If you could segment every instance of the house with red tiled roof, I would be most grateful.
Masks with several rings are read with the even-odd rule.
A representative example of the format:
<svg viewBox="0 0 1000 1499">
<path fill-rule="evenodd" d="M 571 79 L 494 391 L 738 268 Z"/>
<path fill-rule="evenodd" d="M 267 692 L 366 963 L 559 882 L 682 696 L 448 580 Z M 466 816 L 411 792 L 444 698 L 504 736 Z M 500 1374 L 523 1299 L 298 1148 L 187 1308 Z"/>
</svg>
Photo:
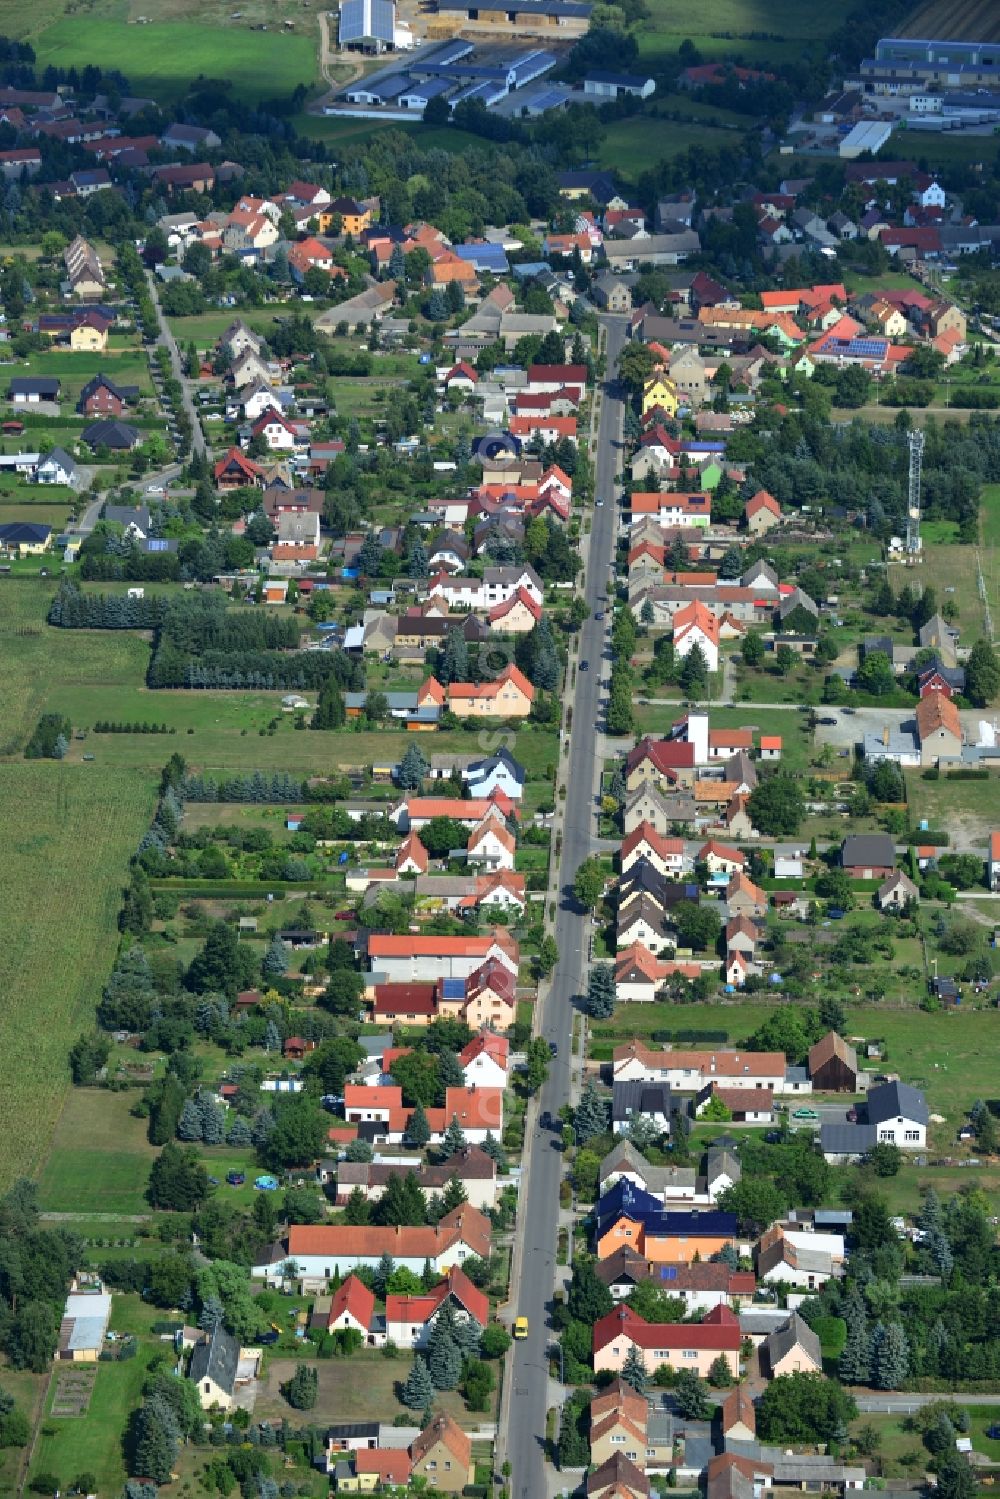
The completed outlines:
<svg viewBox="0 0 1000 1499">
<path fill-rule="evenodd" d="M 488 620 L 491 629 L 503 634 L 518 634 L 529 633 L 542 617 L 542 606 L 526 589 L 520 588 L 511 597 L 495 606 L 489 611 Z"/>
<path fill-rule="evenodd" d="M 653 825 L 643 821 L 622 842 L 620 858 L 621 871 L 623 875 L 640 859 L 648 861 L 664 877 L 676 879 L 684 873 L 686 865 L 683 839 L 669 837 L 659 834 Z"/>
<path fill-rule="evenodd" d="M 748 533 L 753 536 L 762 535 L 782 522 L 782 513 L 780 504 L 768 491 L 761 489 L 747 501 L 744 510 L 744 519 Z"/>
<path fill-rule="evenodd" d="M 432 1488 L 451 1494 L 459 1494 L 467 1485 L 472 1483 L 475 1469 L 472 1460 L 471 1439 L 450 1416 L 440 1413 L 435 1415 L 428 1426 L 410 1446 L 411 1476 L 425 1479 Z"/>
<path fill-rule="evenodd" d="M 369 1346 L 375 1346 L 375 1298 L 373 1292 L 353 1274 L 348 1276 L 334 1294 L 324 1323 L 325 1331 L 355 1330 L 361 1334 Z"/>
<path fill-rule="evenodd" d="M 650 1324 L 624 1304 L 620 1305 L 594 1324 L 593 1333 L 594 1368 L 596 1373 L 607 1371 L 620 1374 L 630 1351 L 634 1349 L 643 1356 L 647 1368 L 654 1371 L 660 1364 L 689 1369 L 704 1379 L 715 1359 L 724 1358 L 734 1376 L 738 1374 L 741 1339 L 738 1317 L 727 1307 L 719 1307 L 708 1313 L 701 1323 Z"/>
<path fill-rule="evenodd" d="M 397 852 L 394 865 L 398 874 L 425 874 L 429 866 L 429 855 L 416 832 L 412 832 L 404 839 Z"/>
<path fill-rule="evenodd" d="M 231 447 L 225 455 L 214 464 L 213 475 L 216 488 L 221 491 L 241 487 L 262 487 L 263 471 L 259 465 L 249 458 L 237 447 Z"/>
<path fill-rule="evenodd" d="M 462 359 L 452 367 L 445 376 L 443 383 L 447 391 L 457 390 L 466 393 L 471 393 L 479 382 L 479 375 L 473 366 Z"/>
<path fill-rule="evenodd" d="M 675 611 L 673 618 L 673 643 L 675 656 L 685 657 L 697 646 L 701 651 L 709 671 L 714 672 L 718 670 L 719 660 L 720 620 L 700 599 Z"/>
<path fill-rule="evenodd" d="M 435 1018 L 437 1010 L 437 987 L 434 982 L 388 983 L 375 985 L 371 1016 L 373 1022 L 377 1024 L 398 1025 L 414 1028 L 424 1028 Z"/>
<path fill-rule="evenodd" d="M 746 858 L 738 848 L 721 843 L 714 839 L 709 839 L 696 854 L 697 862 L 705 863 L 711 875 L 731 875 L 743 869 L 746 863 Z"/>
<path fill-rule="evenodd" d="M 510 1064 L 510 1046 L 508 1038 L 483 1028 L 459 1053 L 458 1057 L 467 1086 L 483 1086 L 505 1088 L 508 1079 Z"/>
<path fill-rule="evenodd" d="M 449 683 L 447 689 L 447 707 L 459 718 L 483 717 L 498 718 L 526 718 L 530 713 L 535 694 L 534 686 L 515 664 L 510 663 L 494 678 L 478 684 L 464 683 Z"/>
<path fill-rule="evenodd" d="M 487 1296 L 472 1283 L 462 1269 L 456 1266 L 449 1270 L 444 1280 L 422 1296 L 387 1295 L 386 1300 L 385 1327 L 388 1339 L 401 1348 L 424 1349 L 429 1341 L 436 1318 L 445 1304 L 450 1304 L 458 1322 L 474 1322 L 483 1330 L 489 1321 L 489 1304 Z"/>
<path fill-rule="evenodd" d="M 471 832 L 467 845 L 467 859 L 470 865 L 480 866 L 490 871 L 513 870 L 516 856 L 516 840 L 504 824 L 495 817 L 485 817 Z"/>
<path fill-rule="evenodd" d="M 445 978 L 468 978 L 489 961 L 495 962 L 516 979 L 519 963 L 519 945 L 502 927 L 481 936 L 442 936 L 411 933 L 404 936 L 370 933 L 367 942 L 371 994 L 379 983 L 435 981 Z"/>
<path fill-rule="evenodd" d="M 488 1217 L 466 1204 L 445 1215 L 437 1225 L 426 1227 L 386 1227 L 339 1225 L 292 1225 L 288 1232 L 286 1258 L 295 1261 L 301 1281 L 313 1288 L 363 1265 L 375 1269 L 384 1253 L 391 1256 L 397 1268 L 404 1266 L 420 1275 L 427 1260 L 440 1273 L 472 1257 L 487 1258 L 490 1252 L 491 1229 Z M 253 1266 L 253 1278 L 280 1281 L 285 1258 Z"/>
<path fill-rule="evenodd" d="M 309 269 L 318 268 L 334 279 L 346 279 L 347 273 L 345 269 L 335 263 L 332 251 L 315 237 L 311 236 L 292 245 L 288 252 L 288 264 L 294 281 L 300 285 Z"/>
</svg>

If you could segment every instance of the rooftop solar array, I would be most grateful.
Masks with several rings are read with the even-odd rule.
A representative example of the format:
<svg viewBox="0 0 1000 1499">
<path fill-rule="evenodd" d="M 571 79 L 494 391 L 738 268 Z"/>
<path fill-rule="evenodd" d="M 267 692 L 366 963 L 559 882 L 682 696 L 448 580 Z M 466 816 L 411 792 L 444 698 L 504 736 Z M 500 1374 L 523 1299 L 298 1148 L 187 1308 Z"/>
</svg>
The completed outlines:
<svg viewBox="0 0 1000 1499">
<path fill-rule="evenodd" d="M 339 43 L 343 45 L 370 39 L 392 47 L 394 42 L 395 28 L 395 0 L 342 0 L 339 22 Z"/>
</svg>

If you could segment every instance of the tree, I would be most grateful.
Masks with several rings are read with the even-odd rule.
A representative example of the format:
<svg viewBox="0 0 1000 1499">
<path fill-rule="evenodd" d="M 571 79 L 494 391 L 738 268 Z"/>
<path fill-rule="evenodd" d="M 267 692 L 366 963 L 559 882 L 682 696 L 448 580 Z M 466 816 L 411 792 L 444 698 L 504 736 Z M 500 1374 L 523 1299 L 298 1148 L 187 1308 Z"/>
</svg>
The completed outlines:
<svg viewBox="0 0 1000 1499">
<path fill-rule="evenodd" d="M 709 670 L 708 661 L 700 644 L 696 640 L 684 657 L 679 676 L 679 684 L 684 693 L 693 698 L 698 698 L 706 693 L 709 682 Z"/>
<path fill-rule="evenodd" d="M 586 1004 L 587 1013 L 594 1019 L 609 1019 L 614 1012 L 616 1000 L 616 990 L 613 966 L 609 963 L 597 963 L 591 968 L 589 976 Z"/>
<path fill-rule="evenodd" d="M 275 1106 L 275 1123 L 260 1153 L 266 1164 L 279 1168 L 311 1165 L 322 1153 L 326 1140 L 327 1129 L 325 1120 L 311 1097 L 306 1094 L 281 1097 Z"/>
<path fill-rule="evenodd" d="M 845 1319 L 847 1323 L 847 1337 L 838 1362 L 838 1375 L 842 1382 L 849 1385 L 867 1384 L 869 1379 L 870 1361 L 870 1336 L 864 1302 L 858 1291 L 852 1286 L 845 1300 Z"/>
<path fill-rule="evenodd" d="M 35 1373 L 41 1373 L 49 1367 L 56 1351 L 58 1335 L 58 1324 L 51 1303 L 42 1300 L 30 1299 L 20 1304 L 17 1315 L 10 1323 L 5 1335 L 4 1349 L 14 1369 L 28 1369 Z"/>
<path fill-rule="evenodd" d="M 598 1275 L 591 1260 L 581 1257 L 574 1264 L 567 1300 L 567 1310 L 571 1319 L 591 1325 L 614 1309 L 614 1301 L 609 1289 Z"/>
<path fill-rule="evenodd" d="M 895 677 L 892 665 L 886 652 L 882 651 L 873 651 L 866 654 L 857 671 L 858 685 L 866 692 L 875 696 L 885 696 L 895 689 Z"/>
<path fill-rule="evenodd" d="M 155 1208 L 186 1212 L 197 1208 L 208 1194 L 208 1176 L 194 1148 L 183 1149 L 172 1142 L 166 1144 L 152 1165 L 147 1192 L 148 1201 Z"/>
<path fill-rule="evenodd" d="M 713 1093 L 705 1107 L 701 1110 L 700 1117 L 704 1120 L 715 1122 L 726 1122 L 731 1120 L 732 1112 L 718 1093 Z"/>
<path fill-rule="evenodd" d="M 554 970 L 558 962 L 559 953 L 555 938 L 550 934 L 546 934 L 543 938 L 535 962 L 535 967 L 539 976 L 543 978 L 548 977 Z"/>
<path fill-rule="evenodd" d="M 618 376 L 631 395 L 638 395 L 656 367 L 658 358 L 655 352 L 645 344 L 638 342 L 630 342 L 623 348 L 618 361 Z"/>
<path fill-rule="evenodd" d="M 748 631 L 741 643 L 741 654 L 743 662 L 749 667 L 759 667 L 764 658 L 765 650 L 764 644 L 760 634 L 754 631 Z"/>
<path fill-rule="evenodd" d="M 881 1141 L 876 1143 L 868 1153 L 868 1161 L 873 1167 L 877 1176 L 887 1178 L 894 1176 L 898 1173 L 902 1160 L 902 1153 L 899 1147 L 889 1142 Z"/>
<path fill-rule="evenodd" d="M 766 1387 L 757 1407 L 757 1428 L 760 1439 L 767 1442 L 800 1443 L 827 1442 L 858 1415 L 854 1399 L 840 1385 L 820 1374 L 799 1372 L 774 1379 Z"/>
<path fill-rule="evenodd" d="M 169 1482 L 179 1448 L 179 1436 L 176 1418 L 171 1407 L 162 1396 L 148 1398 L 134 1415 L 131 1434 L 129 1467 L 132 1473 L 161 1485 Z"/>
<path fill-rule="evenodd" d="M 464 1149 L 467 1143 L 466 1137 L 458 1121 L 457 1116 L 453 1115 L 451 1120 L 442 1138 L 442 1149 L 445 1159 Z"/>
<path fill-rule="evenodd" d="M 435 1318 L 428 1346 L 428 1370 L 435 1390 L 441 1392 L 453 1389 L 458 1385 L 462 1374 L 462 1356 L 454 1332 L 454 1319 L 446 1302 Z"/>
<path fill-rule="evenodd" d="M 721 930 L 721 922 L 717 909 L 710 905 L 699 905 L 692 901 L 681 901 L 674 909 L 674 920 L 677 936 L 678 945 L 701 951 L 711 951 L 717 946 Z"/>
<path fill-rule="evenodd" d="M 898 1390 L 906 1379 L 909 1367 L 909 1347 L 902 1325 L 896 1321 L 887 1324 L 878 1323 L 872 1332 L 870 1368 L 872 1385 L 876 1388 L 886 1390 Z"/>
<path fill-rule="evenodd" d="M 594 908 L 603 894 L 605 879 L 600 860 L 593 856 L 584 860 L 578 867 L 574 881 L 574 894 L 579 903 L 589 909 Z"/>
<path fill-rule="evenodd" d="M 232 1001 L 241 988 L 250 986 L 257 978 L 257 961 L 250 948 L 241 948 L 235 929 L 224 921 L 218 921 L 211 929 L 202 948 L 188 968 L 185 980 L 187 988 L 196 993 L 221 992 Z"/>
<path fill-rule="evenodd" d="M 692 1370 L 681 1370 L 677 1375 L 673 1390 L 674 1402 L 680 1414 L 687 1420 L 705 1420 L 709 1418 L 712 1406 L 706 1385 Z"/>
<path fill-rule="evenodd" d="M 766 1176 L 748 1173 L 732 1186 L 726 1188 L 719 1194 L 718 1203 L 720 1210 L 736 1214 L 741 1229 L 755 1237 L 772 1223 L 781 1219 L 788 1206 L 788 1198 L 775 1181 Z"/>
<path fill-rule="evenodd" d="M 343 695 L 338 685 L 331 676 L 324 680 L 319 691 L 317 705 L 312 716 L 310 727 L 315 730 L 336 730 L 342 728 L 346 720 L 346 708 Z"/>
<path fill-rule="evenodd" d="M 596 1082 L 592 1076 L 588 1076 L 582 1090 L 580 1100 L 575 1111 L 574 1124 L 578 1145 L 586 1145 L 589 1140 L 606 1133 L 609 1122 L 609 1113 L 608 1100 L 598 1093 Z"/>
<path fill-rule="evenodd" d="M 937 1495 L 942 1499 L 974 1499 L 978 1491 L 978 1485 L 970 1464 L 963 1454 L 952 1450 L 941 1455 L 936 1461 Z"/>
<path fill-rule="evenodd" d="M 1000 692 L 1000 663 L 991 644 L 985 640 L 980 640 L 973 646 L 966 664 L 965 694 L 975 707 L 985 707 L 991 704 Z"/>
<path fill-rule="evenodd" d="M 499 1359 L 506 1353 L 511 1344 L 511 1335 L 501 1323 L 491 1323 L 483 1330 L 480 1340 L 480 1351 L 485 1358 Z"/>
<path fill-rule="evenodd" d="M 589 1444 L 581 1419 L 581 1407 L 572 1396 L 564 1403 L 561 1414 L 558 1444 L 558 1464 L 562 1471 L 587 1467 L 589 1460 Z"/>
<path fill-rule="evenodd" d="M 708 1376 L 708 1382 L 714 1389 L 728 1389 L 733 1383 L 733 1374 L 728 1359 L 721 1353 L 713 1362 L 709 1369 Z"/>
<path fill-rule="evenodd" d="M 403 790 L 418 790 L 431 767 L 418 745 L 412 743 L 407 749 L 397 769 L 397 782 Z"/>
<path fill-rule="evenodd" d="M 454 625 L 448 630 L 438 663 L 437 678 L 443 686 L 468 680 L 469 674 L 469 663 L 468 646 L 461 627 Z"/>
<path fill-rule="evenodd" d="M 406 1128 L 406 1138 L 413 1145 L 422 1149 L 429 1143 L 431 1136 L 431 1131 L 425 1110 L 421 1103 L 417 1101 L 409 1118 Z"/>
<path fill-rule="evenodd" d="M 435 1387 L 428 1370 L 427 1364 L 422 1356 L 418 1354 L 402 1387 L 401 1394 L 402 1401 L 409 1409 L 424 1411 L 434 1401 Z"/>
<path fill-rule="evenodd" d="M 623 1380 L 634 1388 L 638 1394 L 645 1395 L 648 1384 L 648 1371 L 642 1353 L 633 1343 L 630 1347 L 621 1371 L 621 1376 Z"/>
<path fill-rule="evenodd" d="M 553 691 L 558 687 L 560 679 L 559 657 L 548 616 L 542 616 L 526 638 L 524 649 L 525 670 L 535 687 L 547 691 Z"/>
<path fill-rule="evenodd" d="M 269 944 L 262 963 L 262 973 L 265 980 L 283 976 L 288 970 L 290 955 L 290 949 L 277 932 Z"/>
<path fill-rule="evenodd" d="M 298 1363 L 291 1378 L 281 1386 L 281 1391 L 288 1404 L 297 1410 L 310 1410 L 315 1406 L 318 1393 L 318 1373 L 314 1366 L 303 1363 Z"/>
<path fill-rule="evenodd" d="M 779 774 L 760 781 L 750 794 L 748 808 L 753 825 L 760 833 L 770 837 L 785 837 L 795 835 L 805 812 L 800 780 L 788 774 Z"/>
</svg>

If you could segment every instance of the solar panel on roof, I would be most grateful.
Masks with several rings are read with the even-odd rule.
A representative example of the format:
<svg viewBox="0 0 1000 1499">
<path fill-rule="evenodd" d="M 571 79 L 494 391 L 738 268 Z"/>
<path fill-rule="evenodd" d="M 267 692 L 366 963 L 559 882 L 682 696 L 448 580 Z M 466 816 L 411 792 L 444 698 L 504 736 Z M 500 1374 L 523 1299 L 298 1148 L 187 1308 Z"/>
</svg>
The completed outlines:
<svg viewBox="0 0 1000 1499">
<path fill-rule="evenodd" d="M 442 980 L 442 997 L 448 999 L 463 998 L 465 991 L 465 983 L 463 979 L 447 977 Z"/>
<path fill-rule="evenodd" d="M 660 1276 L 661 1280 L 670 1281 L 676 1280 L 677 1272 L 676 1267 L 672 1266 L 661 1266 L 660 1271 Z"/>
<path fill-rule="evenodd" d="M 166 539 L 154 538 L 150 538 L 147 543 L 149 552 L 164 552 L 168 550 L 168 542 Z"/>
<path fill-rule="evenodd" d="M 340 11 L 339 30 L 339 40 L 341 45 L 370 38 L 391 46 L 394 42 L 395 26 L 395 0 L 343 0 Z"/>
</svg>

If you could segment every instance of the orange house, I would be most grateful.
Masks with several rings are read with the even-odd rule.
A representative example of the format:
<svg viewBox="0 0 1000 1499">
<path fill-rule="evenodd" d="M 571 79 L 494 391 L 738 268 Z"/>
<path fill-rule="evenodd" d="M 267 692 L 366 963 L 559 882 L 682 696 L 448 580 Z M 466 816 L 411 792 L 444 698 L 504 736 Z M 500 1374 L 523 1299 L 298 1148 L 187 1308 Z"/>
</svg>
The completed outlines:
<svg viewBox="0 0 1000 1499">
<path fill-rule="evenodd" d="M 679 1212 L 663 1212 L 648 1224 L 639 1219 L 622 1214 L 609 1224 L 597 1242 L 598 1260 L 605 1260 L 620 1249 L 627 1248 L 643 1256 L 649 1264 L 692 1264 L 697 1254 L 701 1262 L 708 1261 L 728 1245 L 735 1245 L 736 1221 L 734 1215 L 715 1212 Z"/>
</svg>

